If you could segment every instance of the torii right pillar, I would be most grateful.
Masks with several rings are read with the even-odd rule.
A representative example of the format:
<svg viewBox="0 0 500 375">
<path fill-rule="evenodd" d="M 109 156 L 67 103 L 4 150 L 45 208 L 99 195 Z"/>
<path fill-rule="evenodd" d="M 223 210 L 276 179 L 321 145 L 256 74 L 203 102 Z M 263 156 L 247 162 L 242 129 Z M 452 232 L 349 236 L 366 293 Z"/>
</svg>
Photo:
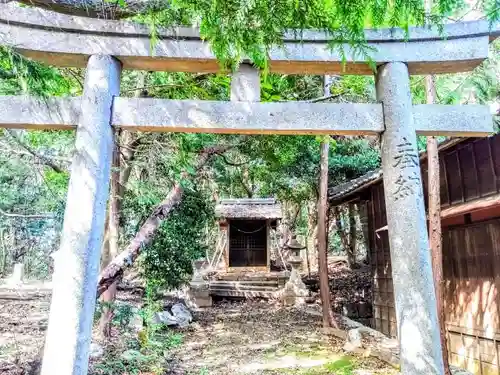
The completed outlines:
<svg viewBox="0 0 500 375">
<path fill-rule="evenodd" d="M 393 280 L 395 297 L 395 306 L 400 344 L 401 373 L 408 375 L 440 375 L 444 373 L 434 286 L 433 279 L 419 158 L 410 89 L 409 71 L 405 63 L 395 62 L 379 66 L 376 76 L 377 99 L 383 104 L 385 130 L 382 135 L 382 165 Z"/>
</svg>

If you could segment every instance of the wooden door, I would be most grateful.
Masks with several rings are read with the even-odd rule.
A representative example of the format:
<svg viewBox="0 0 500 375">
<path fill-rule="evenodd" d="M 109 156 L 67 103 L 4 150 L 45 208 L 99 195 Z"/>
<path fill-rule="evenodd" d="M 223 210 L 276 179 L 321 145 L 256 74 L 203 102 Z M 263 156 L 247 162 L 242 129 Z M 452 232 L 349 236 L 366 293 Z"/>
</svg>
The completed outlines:
<svg viewBox="0 0 500 375">
<path fill-rule="evenodd" d="M 230 239 L 229 244 L 229 267 L 267 267 L 267 224 L 266 220 L 231 220 L 229 234 Z"/>
</svg>

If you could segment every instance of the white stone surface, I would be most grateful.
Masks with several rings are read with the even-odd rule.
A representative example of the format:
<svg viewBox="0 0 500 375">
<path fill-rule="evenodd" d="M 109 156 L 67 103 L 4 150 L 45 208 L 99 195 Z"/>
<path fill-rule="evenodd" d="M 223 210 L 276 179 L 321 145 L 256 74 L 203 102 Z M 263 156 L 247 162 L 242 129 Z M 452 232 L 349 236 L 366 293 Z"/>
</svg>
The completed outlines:
<svg viewBox="0 0 500 375">
<path fill-rule="evenodd" d="M 193 320 L 192 314 L 186 307 L 186 306 L 180 303 L 172 305 L 171 311 L 164 311 L 155 313 L 154 320 L 157 324 L 164 324 L 168 326 L 177 326 L 181 328 L 187 327 Z"/>
<path fill-rule="evenodd" d="M 253 68 L 250 64 L 242 63 L 232 75 L 230 97 L 231 101 L 260 102 L 260 73 L 258 69 Z"/>
<path fill-rule="evenodd" d="M 100 344 L 93 342 L 92 342 L 90 346 L 89 355 L 90 358 L 96 359 L 102 357 L 104 353 L 104 348 Z"/>
<path fill-rule="evenodd" d="M 120 62 L 109 56 L 92 56 L 88 61 L 77 134 L 62 235 L 60 249 L 56 258 L 53 279 L 53 293 L 41 375 L 67 374 L 72 375 L 87 375 L 91 334 L 96 297 L 96 291 L 108 193 L 113 145 L 112 130 L 110 124 L 113 96 L 119 95 Z"/>
<path fill-rule="evenodd" d="M 408 68 L 404 63 L 389 63 L 378 68 L 376 83 L 378 100 L 383 104 L 386 131 L 382 134 L 382 166 L 384 178 L 384 186 L 395 300 L 395 306 L 401 350 L 401 372 L 406 375 L 424 374 L 429 375 L 441 375 L 444 371 L 441 350 L 435 292 L 433 281 L 419 160 L 412 108 Z"/>
<path fill-rule="evenodd" d="M 22 263 L 16 263 L 14 265 L 12 274 L 10 276 L 7 281 L 10 284 L 18 284 L 23 282 L 24 276 L 24 264 Z"/>
<path fill-rule="evenodd" d="M 218 72 L 221 68 L 208 43 L 200 39 L 198 30 L 190 28 L 178 28 L 171 30 L 163 30 L 157 43 L 151 46 L 149 30 L 145 26 L 131 23 L 66 16 L 36 9 L 15 8 L 0 4 L 0 43 L 18 48 L 25 55 L 50 64 L 60 66 L 84 67 L 88 56 L 99 54 L 116 56 L 126 69 L 199 72 Z M 371 60 L 379 65 L 388 62 L 402 61 L 408 64 L 412 74 L 417 74 L 470 71 L 482 62 L 488 55 L 489 34 L 498 35 L 498 24 L 493 24 L 490 31 L 487 21 L 472 23 L 461 23 L 457 25 L 445 25 L 443 34 L 438 33 L 435 28 L 412 28 L 407 41 L 403 29 L 367 30 L 367 43 Z M 270 71 L 287 74 L 335 74 L 342 73 L 372 75 L 372 70 L 365 56 L 361 56 L 357 50 L 347 43 L 343 46 L 345 57 L 337 50 L 329 47 L 330 36 L 323 32 L 306 31 L 302 40 L 290 33 L 285 37 L 283 45 L 269 50 Z M 448 36 L 447 41 L 441 36 Z"/>
</svg>

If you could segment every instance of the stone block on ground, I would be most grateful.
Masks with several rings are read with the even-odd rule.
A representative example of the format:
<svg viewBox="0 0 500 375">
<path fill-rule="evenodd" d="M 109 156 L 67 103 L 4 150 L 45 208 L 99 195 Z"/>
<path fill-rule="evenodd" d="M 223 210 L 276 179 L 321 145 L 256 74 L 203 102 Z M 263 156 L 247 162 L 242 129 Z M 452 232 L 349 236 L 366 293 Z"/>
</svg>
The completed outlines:
<svg viewBox="0 0 500 375">
<path fill-rule="evenodd" d="M 168 326 L 176 326 L 180 328 L 184 328 L 188 326 L 193 321 L 193 317 L 191 313 L 186 306 L 180 303 L 176 303 L 171 307 L 171 311 L 167 311 L 157 312 L 154 317 L 155 323 L 160 324 L 164 324 Z"/>
<path fill-rule="evenodd" d="M 347 332 L 347 334 L 346 341 L 343 348 L 345 351 L 349 352 L 353 351 L 358 348 L 362 347 L 362 335 L 359 329 L 352 329 Z"/>
<path fill-rule="evenodd" d="M 209 283 L 197 284 L 191 283 L 189 289 L 189 294 L 188 292 L 189 300 L 189 304 L 188 304 L 190 308 L 204 308 L 212 306 L 212 298 L 210 294 Z"/>
<path fill-rule="evenodd" d="M 99 343 L 92 342 L 90 346 L 90 355 L 89 353 L 90 358 L 95 359 L 102 357 L 104 353 L 104 349 L 102 345 L 98 344 Z"/>
<path fill-rule="evenodd" d="M 15 265 L 14 263 L 13 271 L 9 278 L 7 279 L 7 283 L 10 285 L 22 284 L 24 277 L 24 265 L 21 263 L 16 263 Z"/>
<path fill-rule="evenodd" d="M 186 327 L 193 321 L 193 317 L 191 313 L 187 308 L 185 305 L 178 303 L 172 306 L 171 310 L 173 315 L 176 319 L 178 323 L 178 326 L 182 328 Z"/>
<path fill-rule="evenodd" d="M 450 370 L 452 375 L 473 375 L 472 373 L 464 369 L 458 368 L 460 367 L 452 366 L 450 364 Z"/>
</svg>

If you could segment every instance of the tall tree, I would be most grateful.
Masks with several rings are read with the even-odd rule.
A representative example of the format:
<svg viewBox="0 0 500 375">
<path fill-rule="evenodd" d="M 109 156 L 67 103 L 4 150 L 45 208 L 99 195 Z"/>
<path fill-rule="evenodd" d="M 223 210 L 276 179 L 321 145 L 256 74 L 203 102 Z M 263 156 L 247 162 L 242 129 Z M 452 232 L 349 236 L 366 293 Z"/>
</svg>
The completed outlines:
<svg viewBox="0 0 500 375">
<path fill-rule="evenodd" d="M 441 214 L 440 191 L 440 171 L 438 145 L 437 137 L 427 137 L 428 179 L 428 211 L 429 221 L 428 225 L 430 246 L 436 299 L 440 329 L 441 344 L 444 366 L 446 375 L 451 375 L 448 360 L 448 352 L 446 342 L 445 315 L 443 300 L 443 271 Z M 432 75 L 425 76 L 426 96 L 427 104 L 434 104 L 436 101 L 436 91 L 434 79 Z"/>
<path fill-rule="evenodd" d="M 440 173 L 439 158 L 438 141 L 437 137 L 432 136 L 427 138 L 428 172 L 428 212 L 429 220 L 428 224 L 429 236 L 436 300 L 436 306 L 438 315 L 442 353 L 445 375 L 451 375 L 448 360 L 448 352 L 446 342 L 445 315 L 443 299 L 443 279 L 442 246 L 441 214 L 440 191 Z M 433 75 L 427 75 L 425 78 L 426 104 L 436 104 L 436 87 L 435 80 Z M 431 12 L 433 0 L 425 0 L 426 11 Z"/>
<path fill-rule="evenodd" d="M 321 142 L 320 150 L 320 174 L 318 207 L 317 234 L 318 238 L 317 242 L 318 248 L 318 268 L 320 287 L 320 293 L 322 305 L 323 317 L 323 326 L 326 328 L 335 324 L 331 307 L 330 292 L 328 272 L 327 246 L 328 228 L 327 222 L 328 204 L 327 200 L 328 178 L 329 143 L 327 139 Z"/>
</svg>

